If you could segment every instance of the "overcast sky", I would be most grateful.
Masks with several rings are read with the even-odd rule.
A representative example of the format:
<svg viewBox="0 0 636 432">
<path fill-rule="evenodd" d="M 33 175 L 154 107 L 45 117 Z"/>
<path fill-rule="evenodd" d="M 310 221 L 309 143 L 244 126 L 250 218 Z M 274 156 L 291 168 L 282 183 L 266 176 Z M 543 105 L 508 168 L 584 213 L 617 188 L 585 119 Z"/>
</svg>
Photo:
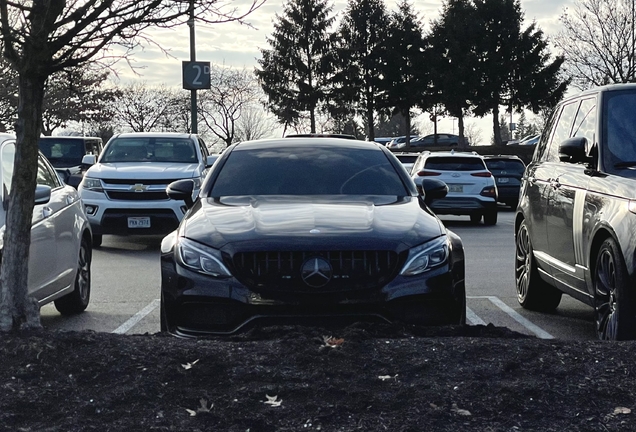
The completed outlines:
<svg viewBox="0 0 636 432">
<path fill-rule="evenodd" d="M 266 39 L 272 32 L 276 14 L 282 14 L 284 1 L 280 0 L 266 0 L 265 4 L 246 19 L 254 28 L 232 23 L 214 25 L 196 24 L 196 58 L 200 61 L 209 61 L 214 64 L 223 64 L 234 67 L 253 69 L 257 64 L 261 48 L 269 49 Z M 118 66 L 120 81 L 124 83 L 132 81 L 144 81 L 152 85 L 163 84 L 180 88 L 182 84 L 181 63 L 190 59 L 189 30 L 188 26 L 184 25 L 173 29 L 166 29 L 152 32 L 152 36 L 155 41 L 170 52 L 171 57 L 167 57 L 158 48 L 148 47 L 134 54 L 133 63 L 140 68 L 136 77 L 123 62 Z M 548 38 L 559 30 L 558 18 L 573 0 L 521 0 L 521 6 L 525 13 L 525 27 L 535 20 Z M 425 24 L 439 17 L 442 0 L 411 0 L 421 20 Z M 346 8 L 346 1 L 338 0 L 333 2 L 335 15 L 341 14 Z M 490 141 L 491 129 L 487 123 L 480 122 L 480 128 L 484 129 L 483 140 Z M 232 4 L 240 8 L 249 4 L 250 0 L 236 0 Z M 385 0 L 386 7 L 392 10 L 396 8 L 397 0 Z M 448 129 L 452 123 L 450 119 L 446 125 L 441 124 Z"/>
</svg>

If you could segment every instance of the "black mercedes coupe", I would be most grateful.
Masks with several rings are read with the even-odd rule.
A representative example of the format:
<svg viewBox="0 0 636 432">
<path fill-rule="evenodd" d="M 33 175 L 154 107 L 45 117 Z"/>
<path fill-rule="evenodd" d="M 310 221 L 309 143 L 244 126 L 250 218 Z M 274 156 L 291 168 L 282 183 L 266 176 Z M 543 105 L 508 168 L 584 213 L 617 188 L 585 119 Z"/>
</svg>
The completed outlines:
<svg viewBox="0 0 636 432">
<path fill-rule="evenodd" d="M 461 239 L 446 228 L 427 206 L 426 200 L 443 197 L 447 191 L 445 183 L 431 179 L 418 190 L 397 158 L 386 148 L 375 143 L 335 138 L 300 137 L 245 142 L 229 146 L 208 174 L 196 202 L 190 199 L 194 184 L 191 180 L 175 181 L 166 190 L 171 199 L 182 200 L 189 209 L 177 230 L 164 238 L 161 248 L 161 329 L 176 335 L 192 337 L 209 334 L 230 334 L 251 326 L 285 322 L 325 322 L 369 320 L 418 324 L 465 324 L 464 252 Z"/>
</svg>

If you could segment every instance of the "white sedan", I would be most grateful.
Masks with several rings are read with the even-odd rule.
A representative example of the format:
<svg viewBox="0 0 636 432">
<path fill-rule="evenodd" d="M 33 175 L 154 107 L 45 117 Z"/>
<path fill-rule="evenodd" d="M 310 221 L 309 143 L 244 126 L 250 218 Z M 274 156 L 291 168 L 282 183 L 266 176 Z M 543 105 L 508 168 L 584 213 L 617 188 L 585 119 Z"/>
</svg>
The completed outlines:
<svg viewBox="0 0 636 432">
<path fill-rule="evenodd" d="M 29 260 L 28 291 L 38 302 L 40 306 L 52 302 L 61 314 L 75 314 L 84 311 L 88 305 L 90 296 L 90 269 L 92 253 L 90 226 L 77 191 L 72 187 L 64 184 L 46 158 L 41 153 L 38 158 L 36 196 L 32 219 L 31 241 Z M 0 252 L 3 248 L 2 240 L 5 228 L 8 199 L 11 189 L 11 181 L 14 168 L 15 146 L 15 137 L 4 134 L 0 138 L 0 176 L 2 180 L 0 215 Z"/>
</svg>

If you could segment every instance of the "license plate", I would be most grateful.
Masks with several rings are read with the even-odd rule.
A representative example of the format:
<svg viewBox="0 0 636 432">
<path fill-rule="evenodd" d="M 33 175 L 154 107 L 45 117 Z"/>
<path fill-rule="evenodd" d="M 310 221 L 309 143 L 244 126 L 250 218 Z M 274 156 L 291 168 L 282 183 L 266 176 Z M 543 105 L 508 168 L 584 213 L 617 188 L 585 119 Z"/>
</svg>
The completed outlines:
<svg viewBox="0 0 636 432">
<path fill-rule="evenodd" d="M 498 178 L 497 181 L 499 183 L 507 183 L 509 182 L 509 178 Z"/>
<path fill-rule="evenodd" d="M 150 217 L 128 217 L 128 228 L 151 228 Z"/>
<path fill-rule="evenodd" d="M 462 193 L 463 191 L 463 185 L 449 185 L 449 192 L 457 192 Z"/>
</svg>

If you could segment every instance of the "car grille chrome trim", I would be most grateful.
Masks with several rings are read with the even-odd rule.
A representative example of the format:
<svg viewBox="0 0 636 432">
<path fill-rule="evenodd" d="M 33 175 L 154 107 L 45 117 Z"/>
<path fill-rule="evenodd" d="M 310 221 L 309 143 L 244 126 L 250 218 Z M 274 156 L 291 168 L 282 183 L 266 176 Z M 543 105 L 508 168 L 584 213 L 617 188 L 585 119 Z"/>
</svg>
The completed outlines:
<svg viewBox="0 0 636 432">
<path fill-rule="evenodd" d="M 232 261 L 235 275 L 241 282 L 253 289 L 315 293 L 377 288 L 383 286 L 397 275 L 399 257 L 397 253 L 392 251 L 282 251 L 280 252 L 240 252 L 235 254 Z M 317 288 L 308 286 L 302 279 L 301 268 L 307 260 L 316 257 L 320 257 L 328 261 L 332 268 L 332 277 L 324 286 Z"/>
</svg>

